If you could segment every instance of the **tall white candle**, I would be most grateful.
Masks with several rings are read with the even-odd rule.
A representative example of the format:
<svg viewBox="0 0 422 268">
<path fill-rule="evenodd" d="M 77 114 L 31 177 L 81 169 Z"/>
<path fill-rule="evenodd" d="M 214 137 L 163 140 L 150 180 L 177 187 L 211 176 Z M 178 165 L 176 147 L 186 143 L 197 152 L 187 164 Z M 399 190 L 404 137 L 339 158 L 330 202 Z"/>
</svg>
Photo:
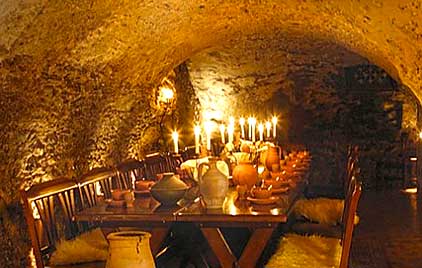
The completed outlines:
<svg viewBox="0 0 422 268">
<path fill-rule="evenodd" d="M 261 122 L 258 126 L 259 136 L 260 141 L 263 141 L 264 126 Z"/>
<path fill-rule="evenodd" d="M 271 134 L 271 122 L 267 121 L 265 125 L 266 127 L 266 137 L 269 138 Z"/>
<path fill-rule="evenodd" d="M 195 125 L 194 129 L 195 141 L 195 153 L 198 154 L 200 153 L 200 135 L 201 129 L 199 125 Z"/>
<path fill-rule="evenodd" d="M 220 125 L 220 130 L 221 140 L 224 145 L 225 143 L 225 125 L 223 124 Z"/>
<path fill-rule="evenodd" d="M 228 141 L 229 143 L 233 143 L 234 139 L 234 123 L 229 125 L 227 130 L 228 134 Z"/>
<path fill-rule="evenodd" d="M 274 116 L 272 119 L 273 127 L 273 136 L 275 139 L 276 135 L 277 123 L 277 117 Z"/>
<path fill-rule="evenodd" d="M 172 134 L 173 141 L 174 145 L 174 151 L 177 155 L 178 153 L 178 139 L 179 135 L 178 135 L 177 131 L 174 131 Z"/>
<path fill-rule="evenodd" d="M 250 117 L 248 119 L 248 139 L 252 139 L 252 125 L 253 119 L 254 118 Z"/>
<path fill-rule="evenodd" d="M 255 134 L 256 132 L 256 119 L 254 118 L 253 117 L 251 121 L 252 125 L 252 131 L 251 129 L 252 133 L 252 142 L 255 142 L 256 140 Z"/>
<path fill-rule="evenodd" d="M 241 135 L 242 139 L 245 139 L 245 131 L 244 127 L 245 123 L 245 118 L 241 117 L 239 120 L 239 121 L 241 128 Z"/>
<path fill-rule="evenodd" d="M 206 134 L 206 144 L 208 152 L 210 149 L 211 151 L 211 141 L 212 127 L 212 123 L 209 121 L 208 121 L 204 123 L 204 126 Z"/>
</svg>

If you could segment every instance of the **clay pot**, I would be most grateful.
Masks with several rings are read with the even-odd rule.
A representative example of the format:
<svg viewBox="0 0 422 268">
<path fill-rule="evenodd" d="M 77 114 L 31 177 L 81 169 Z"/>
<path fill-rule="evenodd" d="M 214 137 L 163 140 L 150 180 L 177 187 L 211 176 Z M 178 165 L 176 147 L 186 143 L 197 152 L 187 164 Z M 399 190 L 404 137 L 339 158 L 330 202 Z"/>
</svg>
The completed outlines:
<svg viewBox="0 0 422 268">
<path fill-rule="evenodd" d="M 273 165 L 280 165 L 280 154 L 281 148 L 277 146 L 273 146 L 268 148 L 267 157 L 265 163 L 266 166 L 268 170 L 272 171 Z"/>
<path fill-rule="evenodd" d="M 106 268 L 154 268 L 155 266 L 154 260 L 150 249 L 150 245 L 149 241 L 151 236 L 152 235 L 146 232 L 136 231 L 129 231 L 127 232 L 118 232 L 109 234 L 107 237 L 110 243 L 109 249 L 109 253 L 106 264 Z"/>
<path fill-rule="evenodd" d="M 250 189 L 257 183 L 258 179 L 258 173 L 254 167 L 253 166 L 251 162 L 241 162 L 234 168 L 233 173 L 233 181 L 235 185 L 247 185 L 248 189 Z"/>
<path fill-rule="evenodd" d="M 171 206 L 176 205 L 179 200 L 183 198 L 186 192 L 189 187 L 182 181 L 180 180 L 178 176 L 173 173 L 163 173 L 163 178 L 152 186 L 150 190 L 152 196 L 164 206 Z"/>
<path fill-rule="evenodd" d="M 112 190 L 111 191 L 111 195 L 113 200 L 117 201 L 124 200 L 124 195 L 129 192 L 131 191 L 129 190 L 118 189 L 114 189 Z"/>
<path fill-rule="evenodd" d="M 221 162 L 216 158 L 209 158 L 209 162 L 200 164 L 198 169 L 199 177 L 199 187 L 201 195 L 205 204 L 207 208 L 214 209 L 221 208 L 224 202 L 226 195 L 228 191 L 229 183 L 227 176 L 223 173 L 217 168 L 217 162 Z M 202 172 L 204 167 L 208 167 L 208 171 L 204 173 Z"/>
</svg>

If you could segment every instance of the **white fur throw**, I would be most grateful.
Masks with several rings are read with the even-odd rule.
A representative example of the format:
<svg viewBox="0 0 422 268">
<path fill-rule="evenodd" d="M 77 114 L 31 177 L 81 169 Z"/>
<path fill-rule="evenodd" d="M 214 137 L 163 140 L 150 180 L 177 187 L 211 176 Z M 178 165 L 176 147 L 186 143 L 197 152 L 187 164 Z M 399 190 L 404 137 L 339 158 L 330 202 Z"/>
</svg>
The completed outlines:
<svg viewBox="0 0 422 268">
<path fill-rule="evenodd" d="M 292 234 L 288 234 L 280 240 L 276 251 L 265 266 L 267 268 L 281 268 L 279 267 L 288 268 L 331 268 L 339 266 L 341 255 L 341 247 L 339 239 L 314 236 L 303 236 Z"/>
<path fill-rule="evenodd" d="M 102 232 L 100 228 L 97 228 L 82 234 L 74 239 L 70 240 L 63 240 L 58 243 L 55 250 L 52 254 L 49 261 L 49 265 L 64 265 L 82 263 L 92 262 L 97 261 L 106 261 L 108 254 L 108 243 Z"/>
<path fill-rule="evenodd" d="M 297 201 L 294 207 L 294 212 L 296 216 L 302 216 L 311 221 L 325 224 L 334 225 L 340 223 L 343 211 L 344 201 L 340 199 L 318 198 L 313 199 L 302 199 Z"/>
</svg>

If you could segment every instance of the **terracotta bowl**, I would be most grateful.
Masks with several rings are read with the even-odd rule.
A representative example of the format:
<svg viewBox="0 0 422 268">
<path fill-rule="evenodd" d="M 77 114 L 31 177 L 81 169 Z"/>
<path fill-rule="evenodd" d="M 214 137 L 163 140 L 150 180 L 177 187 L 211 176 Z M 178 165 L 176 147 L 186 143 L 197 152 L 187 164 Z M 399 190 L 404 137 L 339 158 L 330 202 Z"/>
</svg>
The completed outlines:
<svg viewBox="0 0 422 268">
<path fill-rule="evenodd" d="M 267 188 L 256 187 L 252 189 L 251 192 L 252 197 L 259 199 L 267 199 L 271 197 L 272 195 L 272 190 L 268 190 Z"/>
<path fill-rule="evenodd" d="M 124 200 L 124 198 L 125 194 L 130 192 L 130 190 L 116 189 L 115 189 L 111 190 L 111 192 L 112 200 L 116 201 L 120 200 Z"/>
<path fill-rule="evenodd" d="M 138 180 L 140 181 L 135 181 L 135 189 L 139 191 L 144 191 L 149 190 L 151 186 L 155 183 L 154 181 L 146 180 Z"/>
</svg>

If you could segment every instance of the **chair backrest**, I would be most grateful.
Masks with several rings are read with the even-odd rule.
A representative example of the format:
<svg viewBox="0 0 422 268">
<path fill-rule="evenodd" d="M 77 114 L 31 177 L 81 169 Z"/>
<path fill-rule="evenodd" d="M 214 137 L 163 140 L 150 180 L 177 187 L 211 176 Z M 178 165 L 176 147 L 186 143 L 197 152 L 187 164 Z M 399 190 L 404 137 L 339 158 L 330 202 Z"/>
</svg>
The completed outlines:
<svg viewBox="0 0 422 268">
<path fill-rule="evenodd" d="M 144 161 L 145 165 L 145 175 L 146 179 L 151 180 L 155 180 L 157 179 L 156 175 L 160 173 L 170 172 L 171 171 L 167 161 L 166 158 L 159 153 L 152 153 L 154 154 L 149 154 L 145 157 Z"/>
<path fill-rule="evenodd" d="M 183 162 L 183 159 L 181 155 L 179 154 L 167 153 L 169 154 L 165 155 L 166 160 L 167 164 L 167 168 L 170 169 L 166 172 L 176 172 L 176 169 L 180 167 L 180 166 Z"/>
<path fill-rule="evenodd" d="M 44 262 L 55 248 L 57 242 L 62 238 L 69 239 L 77 235 L 79 231 L 77 225 L 73 220 L 73 216 L 80 206 L 78 202 L 78 187 L 76 182 L 70 179 L 62 177 L 51 181 L 35 185 L 28 189 L 21 189 L 20 193 L 22 199 L 25 216 L 29 231 L 37 266 L 39 268 L 45 267 Z"/>
<path fill-rule="evenodd" d="M 340 262 L 340 268 L 347 268 L 349 263 L 350 253 L 353 234 L 355 217 L 359 200 L 360 198 L 362 189 L 361 182 L 357 181 L 356 177 L 354 175 L 351 180 L 350 187 L 345 200 L 344 205 L 342 223 L 342 241 L 341 239 L 342 247 L 342 252 Z"/>
<path fill-rule="evenodd" d="M 183 161 L 186 161 L 190 159 L 194 159 L 198 157 L 198 156 L 195 151 L 195 146 L 187 146 L 181 153 L 181 154 Z"/>
<path fill-rule="evenodd" d="M 345 197 L 349 188 L 351 178 L 356 175 L 359 171 L 358 165 L 359 147 L 356 145 L 352 146 L 349 146 L 347 155 L 346 172 L 344 176 L 343 183 L 343 188 Z"/>
<path fill-rule="evenodd" d="M 145 176 L 145 166 L 143 161 L 139 161 L 134 159 L 130 159 L 130 160 L 125 161 L 117 165 L 117 173 L 118 171 L 117 178 L 117 187 L 121 189 L 132 189 L 134 188 L 133 181 L 136 180 L 140 180 L 144 178 Z"/>
<path fill-rule="evenodd" d="M 100 200 L 105 199 L 111 199 L 111 191 L 113 188 L 117 188 L 116 178 L 117 176 L 117 171 L 112 168 L 96 168 L 83 175 L 78 179 L 77 179 L 83 208 L 91 207 L 97 204 Z"/>
</svg>

